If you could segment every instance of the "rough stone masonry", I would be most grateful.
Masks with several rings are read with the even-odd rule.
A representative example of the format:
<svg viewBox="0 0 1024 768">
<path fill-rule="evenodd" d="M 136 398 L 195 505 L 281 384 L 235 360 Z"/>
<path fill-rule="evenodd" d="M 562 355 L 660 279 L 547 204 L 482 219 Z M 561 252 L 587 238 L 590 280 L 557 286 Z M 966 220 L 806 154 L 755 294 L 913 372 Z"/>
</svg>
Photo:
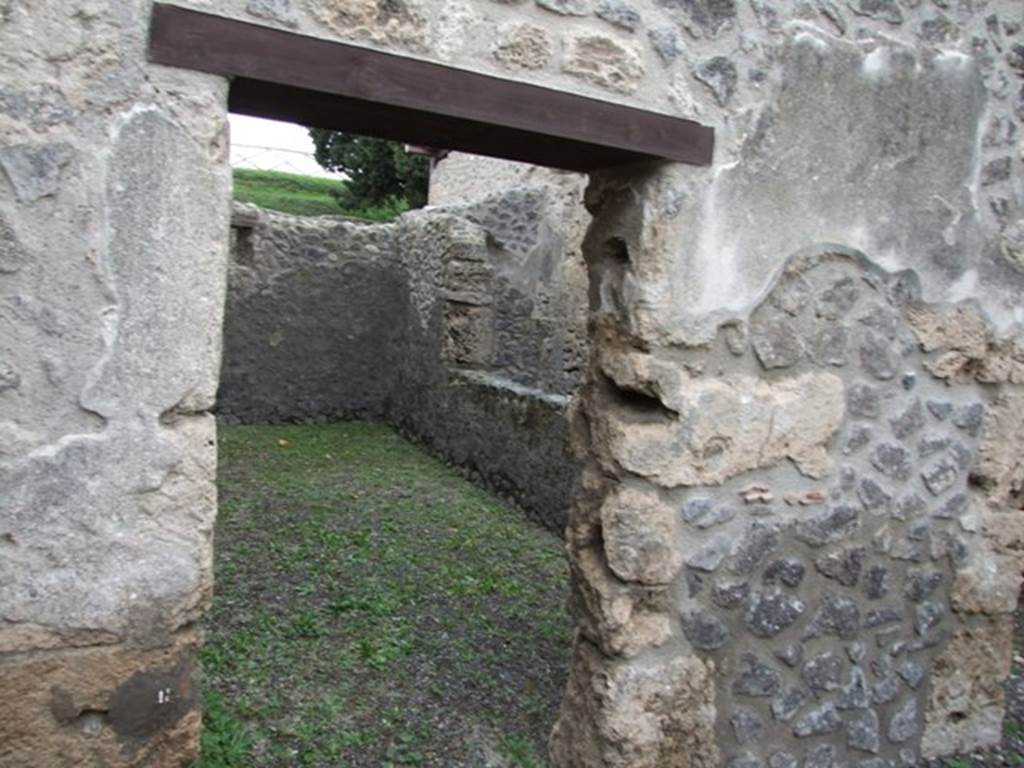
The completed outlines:
<svg viewBox="0 0 1024 768">
<path fill-rule="evenodd" d="M 567 405 L 585 366 L 587 280 L 581 254 L 568 254 L 551 218 L 550 198 L 544 186 L 520 188 L 484 197 L 473 204 L 412 212 L 392 223 L 372 224 L 335 217 L 295 217 L 236 204 L 225 313 L 221 382 L 216 405 L 217 418 L 230 423 L 322 422 L 350 418 L 388 421 L 506 499 L 557 534 L 564 533 L 577 471 L 568 436 Z"/>
<path fill-rule="evenodd" d="M 1024 6 L 1005 0 L 190 0 L 215 12 L 688 117 L 716 126 L 716 159 L 707 170 L 668 165 L 613 169 L 591 176 L 585 201 L 594 218 L 582 247 L 590 274 L 590 359 L 573 417 L 573 436 L 583 467 L 567 534 L 576 637 L 571 677 L 550 750 L 556 766 L 614 767 L 903 765 L 997 740 L 1023 548 L 1024 284 Z M 197 625 L 210 596 L 215 461 L 212 404 L 218 376 L 229 210 L 225 125 L 226 81 L 145 64 L 149 0 L 0 0 L 0 694 L 0 765 L 189 765 L 198 751 Z"/>
</svg>

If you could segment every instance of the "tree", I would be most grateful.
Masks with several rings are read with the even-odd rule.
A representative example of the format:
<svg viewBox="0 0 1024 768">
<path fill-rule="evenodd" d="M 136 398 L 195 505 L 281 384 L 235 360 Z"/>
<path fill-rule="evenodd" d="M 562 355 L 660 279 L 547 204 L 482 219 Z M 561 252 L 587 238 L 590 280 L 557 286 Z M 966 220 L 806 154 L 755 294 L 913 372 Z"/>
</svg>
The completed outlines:
<svg viewBox="0 0 1024 768">
<path fill-rule="evenodd" d="M 315 144 L 315 160 L 326 170 L 343 172 L 349 177 L 339 203 L 350 208 L 385 207 L 397 209 L 418 208 L 426 205 L 429 181 L 429 160 L 422 156 L 408 154 L 401 143 L 353 135 L 327 129 L 311 128 L 309 132 Z"/>
</svg>

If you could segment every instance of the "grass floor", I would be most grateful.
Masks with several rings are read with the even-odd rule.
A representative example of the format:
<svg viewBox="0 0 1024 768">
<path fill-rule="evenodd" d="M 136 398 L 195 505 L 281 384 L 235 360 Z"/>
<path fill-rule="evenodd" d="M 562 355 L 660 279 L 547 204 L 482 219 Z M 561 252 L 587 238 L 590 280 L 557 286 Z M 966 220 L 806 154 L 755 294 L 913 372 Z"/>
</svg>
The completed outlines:
<svg viewBox="0 0 1024 768">
<path fill-rule="evenodd" d="M 568 577 L 561 543 L 384 426 L 353 423 L 327 426 L 222 428 L 219 444 L 220 515 L 216 543 L 217 592 L 206 625 L 207 641 L 201 657 L 205 702 L 202 768 L 253 766 L 521 766 L 543 766 L 544 744 L 555 716 L 569 661 L 570 627 L 563 609 Z"/>
<path fill-rule="evenodd" d="M 201 656 L 205 703 L 202 768 L 259 768 L 265 766 L 528 768 L 544 766 L 545 740 L 553 724 L 569 661 L 570 628 L 563 606 L 568 578 L 561 543 L 384 426 L 350 423 L 327 426 L 222 428 L 219 443 L 220 514 L 216 542 L 217 592 L 206 625 L 207 641 Z M 1024 766 L 1024 608 L 1018 612 L 1017 651 L 1007 689 L 1008 711 L 1000 747 L 924 763 L 929 768 Z"/>
<path fill-rule="evenodd" d="M 383 207 L 379 208 L 343 208 L 332 193 L 340 192 L 345 186 L 345 181 L 272 171 L 236 168 L 233 172 L 234 199 L 240 202 L 252 203 L 266 209 L 302 216 L 339 215 L 376 221 L 392 220 L 402 210 Z"/>
</svg>

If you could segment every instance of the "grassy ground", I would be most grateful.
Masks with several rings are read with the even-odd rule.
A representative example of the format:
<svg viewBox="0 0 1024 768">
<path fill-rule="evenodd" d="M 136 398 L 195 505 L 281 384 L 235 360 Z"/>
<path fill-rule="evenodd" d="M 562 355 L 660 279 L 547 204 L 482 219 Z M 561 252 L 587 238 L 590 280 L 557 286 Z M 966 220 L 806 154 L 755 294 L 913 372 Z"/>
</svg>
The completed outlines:
<svg viewBox="0 0 1024 768">
<path fill-rule="evenodd" d="M 296 215 L 314 216 L 325 215 L 341 215 L 377 221 L 392 220 L 401 210 L 385 208 L 342 208 L 331 192 L 344 189 L 344 181 L 328 179 L 279 172 L 237 168 L 233 170 L 234 182 L 234 198 L 241 202 L 252 203 L 264 208 Z"/>
<path fill-rule="evenodd" d="M 567 672 L 570 637 L 563 606 L 568 576 L 560 543 L 382 425 L 346 424 L 321 427 L 235 427 L 221 430 L 220 512 L 216 551 L 217 595 L 206 623 L 207 643 L 201 657 L 206 702 L 202 768 L 245 766 L 521 766 L 539 766 Z"/>
<path fill-rule="evenodd" d="M 234 198 L 241 202 L 253 203 L 264 208 L 299 215 L 340 215 L 344 213 L 330 191 L 344 188 L 344 182 L 279 172 L 247 169 L 234 169 Z"/>
<path fill-rule="evenodd" d="M 232 427 L 221 429 L 219 478 L 221 501 L 216 547 L 217 595 L 206 622 L 207 642 L 202 654 L 205 704 L 202 768 L 241 768 L 271 766 L 540 768 L 569 662 L 569 625 L 562 608 L 568 578 L 559 542 L 382 425 L 343 424 L 311 427 Z M 925 763 L 930 768 L 1024 765 L 1024 609 L 1018 612 L 1017 650 L 1010 681 L 1003 743 L 997 748 Z"/>
</svg>

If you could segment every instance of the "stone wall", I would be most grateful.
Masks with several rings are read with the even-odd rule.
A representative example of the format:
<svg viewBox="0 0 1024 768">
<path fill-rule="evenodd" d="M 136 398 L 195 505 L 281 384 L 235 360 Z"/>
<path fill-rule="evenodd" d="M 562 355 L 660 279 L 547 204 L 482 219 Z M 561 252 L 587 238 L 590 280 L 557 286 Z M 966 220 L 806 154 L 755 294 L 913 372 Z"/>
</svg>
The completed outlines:
<svg viewBox="0 0 1024 768">
<path fill-rule="evenodd" d="M 436 206 L 469 206 L 468 217 L 488 228 L 489 236 L 502 243 L 527 237 L 527 243 L 537 241 L 542 245 L 543 261 L 534 257 L 524 260 L 520 276 L 509 281 L 530 304 L 522 308 L 536 318 L 538 330 L 550 338 L 548 348 L 540 352 L 539 371 L 528 372 L 529 366 L 518 365 L 522 372 L 517 375 L 510 369 L 504 372 L 526 382 L 562 393 L 572 392 L 578 384 L 588 351 L 586 337 L 588 277 L 582 250 L 584 234 L 591 221 L 583 200 L 587 180 L 586 175 L 461 153 L 452 153 L 435 162 L 430 179 L 430 204 Z M 510 223 L 517 222 L 520 228 L 529 221 L 524 233 L 510 233 Z M 515 190 L 512 196 L 493 193 L 495 189 Z M 499 274 L 508 270 L 499 265 Z"/>
<path fill-rule="evenodd" d="M 216 512 L 214 399 L 220 350 L 220 326 L 226 267 L 229 193 L 225 108 L 227 84 L 218 78 L 145 66 L 148 3 L 52 2 L 0 2 L 0 435 L 0 702 L 0 765 L 189 765 L 197 755 L 199 721 L 194 659 L 199 641 L 197 625 L 212 592 L 212 530 Z"/>
<path fill-rule="evenodd" d="M 593 221 L 583 245 L 591 285 L 590 357 L 572 432 L 584 469 L 572 516 L 568 548 L 577 634 L 571 678 L 551 753 L 560 766 L 824 766 L 854 762 L 869 768 L 952 752 L 997 739 L 1022 547 L 1022 380 L 1024 9 L 1017 0 L 775 0 L 220 0 L 192 0 L 198 8 L 697 119 L 716 128 L 716 158 L 711 168 L 647 165 L 594 173 L 585 196 Z M 148 0 L 0 0 L 0 451 L 0 676 L 9 692 L 0 711 L 0 762 L 11 764 L 187 764 L 196 750 L 195 627 L 209 597 L 214 458 L 213 419 L 228 214 L 224 80 L 145 64 Z M 412 286 L 414 321 L 445 323 L 428 312 L 441 272 Z"/>
<path fill-rule="evenodd" d="M 585 358 L 586 285 L 567 286 L 563 275 L 583 272 L 578 262 L 565 264 L 562 240 L 552 234 L 546 191 L 517 189 L 464 206 L 411 214 L 394 224 L 370 224 L 339 218 L 294 217 L 236 204 L 225 316 L 222 374 L 216 410 L 219 417 L 231 423 L 318 422 L 352 418 L 386 420 L 509 500 L 556 533 L 564 534 L 576 470 L 569 446 L 567 412 L 570 392 L 578 385 Z"/>
<path fill-rule="evenodd" d="M 394 227 L 321 217 L 293 217 L 236 204 L 225 316 L 221 381 L 217 397 L 217 415 L 229 423 L 319 422 L 342 419 L 381 419 L 385 414 L 394 390 L 397 356 L 405 343 L 408 308 L 406 284 L 396 265 Z"/>
<path fill-rule="evenodd" d="M 599 173 L 586 192 L 595 221 L 583 249 L 594 268 L 596 328 L 578 428 L 593 451 L 571 524 L 570 557 L 576 576 L 573 611 L 581 628 L 580 649 L 552 750 L 561 764 L 778 766 L 907 763 L 998 741 L 1021 562 L 1017 555 L 1021 480 L 1013 443 L 1002 426 L 1019 394 L 1021 273 L 1011 224 L 1021 210 L 1017 51 L 1002 35 L 1019 35 L 1021 10 L 989 6 L 987 17 L 963 18 L 942 44 L 920 40 L 936 11 L 893 6 L 889 20 L 859 21 L 856 43 L 808 25 L 761 19 L 772 45 L 761 98 L 740 144 L 720 146 L 716 167 L 703 176 L 672 169 Z M 999 154 L 1013 171 L 997 182 L 989 170 Z M 877 6 L 853 8 L 870 20 Z M 578 744 L 596 745 L 582 759 Z"/>
<path fill-rule="evenodd" d="M 419 440 L 511 500 L 551 530 L 563 535 L 578 467 L 571 453 L 567 422 L 568 395 L 578 384 L 581 351 L 574 310 L 560 317 L 544 316 L 543 296 L 581 305 L 579 298 L 551 279 L 564 249 L 559 241 L 551 239 L 543 214 L 546 200 L 531 193 L 514 191 L 467 208 L 429 210 L 408 214 L 398 223 L 399 258 L 409 281 L 412 304 L 409 344 L 400 360 L 401 395 L 393 399 L 389 417 L 404 433 Z"/>
<path fill-rule="evenodd" d="M 819 765 L 871 759 L 914 764 L 919 741 L 928 755 L 1000 740 L 1002 693 L 984 678 L 1007 672 L 1019 567 L 995 568 L 985 544 L 984 500 L 975 475 L 986 410 L 995 394 L 975 381 L 952 390 L 936 373 L 944 356 L 936 350 L 970 335 L 980 356 L 987 347 L 988 328 L 970 308 L 949 311 L 922 304 L 914 272 L 888 273 L 857 254 L 837 249 L 795 258 L 743 330 L 727 325 L 712 344 L 677 357 L 664 350 L 641 351 L 609 333 L 597 359 L 589 429 L 600 450 L 594 471 L 620 477 L 588 516 L 576 515 L 571 539 L 586 552 L 600 534 L 608 568 L 585 573 L 595 592 L 621 579 L 646 597 L 643 611 L 619 627 L 594 594 L 578 593 L 578 612 L 596 624 L 587 634 L 609 649 L 631 654 L 638 637 L 659 646 L 672 644 L 672 622 L 678 619 L 684 641 L 715 675 L 715 731 L 730 765 Z M 985 655 L 966 654 L 951 666 L 948 654 L 975 640 L 983 644 Z M 664 606 L 651 611 L 651 593 L 663 593 Z M 1002 619 L 977 615 L 990 610 L 1006 614 Z"/>
</svg>

